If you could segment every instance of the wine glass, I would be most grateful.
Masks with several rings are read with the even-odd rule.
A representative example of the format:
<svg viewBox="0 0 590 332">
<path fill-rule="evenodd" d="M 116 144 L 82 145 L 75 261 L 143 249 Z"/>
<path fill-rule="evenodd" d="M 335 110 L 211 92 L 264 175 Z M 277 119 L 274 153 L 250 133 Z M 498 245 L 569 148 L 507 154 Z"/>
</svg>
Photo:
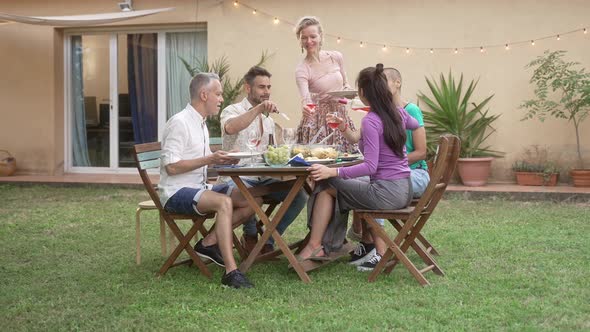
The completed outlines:
<svg viewBox="0 0 590 332">
<path fill-rule="evenodd" d="M 305 105 L 311 110 L 312 116 L 315 112 L 316 108 L 317 107 L 319 103 L 320 95 L 317 93 L 312 93 L 310 92 L 306 97 L 304 101 Z M 313 128 L 313 121 L 311 116 L 307 118 L 307 127 Z"/>
<path fill-rule="evenodd" d="M 284 128 L 283 131 L 283 140 L 286 145 L 290 146 L 294 144 L 296 140 L 296 129 L 294 128 Z"/>
<path fill-rule="evenodd" d="M 317 93 L 309 93 L 309 97 L 307 101 L 306 102 L 306 106 L 312 110 L 312 112 L 316 110 L 314 109 L 318 106 L 319 102 L 319 94 Z"/>
<path fill-rule="evenodd" d="M 353 111 L 366 112 L 364 113 L 370 112 L 370 106 L 365 105 L 358 97 L 351 100 L 351 108 Z"/>
<path fill-rule="evenodd" d="M 339 127 L 340 121 L 338 120 L 339 116 L 339 112 L 337 111 L 332 112 L 328 113 L 327 119 L 327 123 L 330 128 L 334 130 Z"/>
<path fill-rule="evenodd" d="M 254 166 L 253 152 L 259 145 L 261 141 L 261 136 L 260 132 L 256 129 L 250 129 L 249 131 L 248 129 L 248 134 L 246 144 L 251 153 L 250 161 L 250 165 L 248 166 Z"/>
</svg>

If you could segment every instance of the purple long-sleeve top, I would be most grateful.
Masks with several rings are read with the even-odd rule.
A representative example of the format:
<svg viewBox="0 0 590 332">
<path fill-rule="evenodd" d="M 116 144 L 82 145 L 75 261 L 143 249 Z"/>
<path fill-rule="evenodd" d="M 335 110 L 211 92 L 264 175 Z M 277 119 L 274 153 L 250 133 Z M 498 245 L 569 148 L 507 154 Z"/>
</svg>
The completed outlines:
<svg viewBox="0 0 590 332">
<path fill-rule="evenodd" d="M 406 178 L 410 177 L 410 170 L 406 153 L 405 145 L 404 144 L 403 158 L 398 157 L 385 142 L 383 134 L 383 123 L 380 117 L 374 112 L 370 112 L 362 119 L 361 126 L 361 137 L 359 141 L 359 147 L 364 156 L 364 162 L 360 164 L 348 167 L 343 167 L 339 169 L 339 176 L 346 179 L 370 175 L 370 180 L 376 180 L 381 179 L 392 180 Z M 408 114 L 403 107 L 399 109 L 405 129 L 413 130 L 420 127 L 418 121 Z"/>
</svg>

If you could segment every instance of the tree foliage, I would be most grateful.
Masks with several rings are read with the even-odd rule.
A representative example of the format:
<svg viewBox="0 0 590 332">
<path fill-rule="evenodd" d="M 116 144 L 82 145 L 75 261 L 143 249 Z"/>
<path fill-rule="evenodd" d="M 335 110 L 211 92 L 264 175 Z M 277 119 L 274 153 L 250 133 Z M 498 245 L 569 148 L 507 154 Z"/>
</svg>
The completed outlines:
<svg viewBox="0 0 590 332">
<path fill-rule="evenodd" d="M 535 98 L 524 101 L 519 107 L 527 111 L 522 120 L 536 118 L 543 122 L 547 117 L 553 117 L 559 119 L 565 119 L 573 124 L 575 129 L 579 167 L 583 168 L 584 164 L 581 152 L 579 126 L 588 116 L 590 112 L 590 73 L 585 72 L 585 68 L 580 68 L 580 62 L 568 62 L 563 59 L 567 51 L 552 51 L 546 50 L 543 55 L 530 62 L 525 68 L 534 68 L 530 83 L 535 86 Z"/>
</svg>

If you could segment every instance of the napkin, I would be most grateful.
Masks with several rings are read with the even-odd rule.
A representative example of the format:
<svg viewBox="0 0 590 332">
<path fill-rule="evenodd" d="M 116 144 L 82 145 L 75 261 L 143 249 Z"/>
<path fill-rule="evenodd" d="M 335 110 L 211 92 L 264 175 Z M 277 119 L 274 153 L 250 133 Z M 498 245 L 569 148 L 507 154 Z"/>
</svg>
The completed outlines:
<svg viewBox="0 0 590 332">
<path fill-rule="evenodd" d="M 306 162 L 301 153 L 300 153 L 292 157 L 288 162 L 288 164 L 292 166 L 310 166 L 312 165 L 307 162 Z"/>
</svg>

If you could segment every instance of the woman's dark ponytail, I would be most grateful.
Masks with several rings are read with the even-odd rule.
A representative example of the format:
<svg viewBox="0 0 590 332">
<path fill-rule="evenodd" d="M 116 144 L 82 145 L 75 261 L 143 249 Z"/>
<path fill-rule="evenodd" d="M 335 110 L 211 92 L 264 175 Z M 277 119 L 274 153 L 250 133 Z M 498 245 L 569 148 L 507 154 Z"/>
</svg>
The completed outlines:
<svg viewBox="0 0 590 332">
<path fill-rule="evenodd" d="M 368 100 L 371 108 L 371 112 L 375 112 L 381 119 L 383 123 L 383 134 L 385 142 L 398 157 L 403 158 L 406 135 L 405 129 L 401 115 L 394 103 L 392 94 L 388 87 L 387 80 L 383 72 L 384 69 L 383 64 L 379 63 L 374 67 L 367 67 L 360 72 L 357 79 L 357 84 L 359 88 L 363 90 L 364 97 Z"/>
</svg>

